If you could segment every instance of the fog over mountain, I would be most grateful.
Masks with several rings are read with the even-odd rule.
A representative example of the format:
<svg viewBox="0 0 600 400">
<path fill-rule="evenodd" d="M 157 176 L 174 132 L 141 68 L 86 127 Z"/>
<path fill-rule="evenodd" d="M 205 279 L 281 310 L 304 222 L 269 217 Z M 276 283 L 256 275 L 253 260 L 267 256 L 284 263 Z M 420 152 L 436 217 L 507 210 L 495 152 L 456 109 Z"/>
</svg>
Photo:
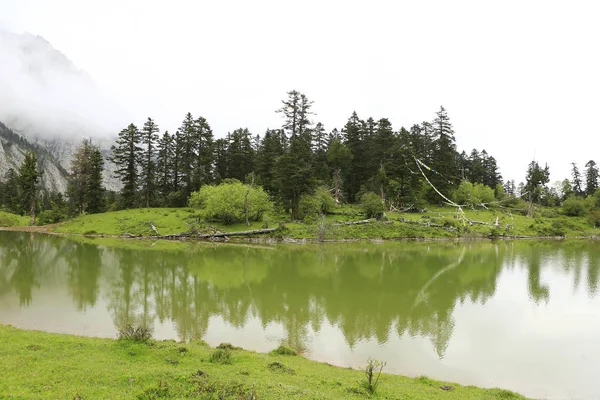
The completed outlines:
<svg viewBox="0 0 600 400">
<path fill-rule="evenodd" d="M 30 138 L 51 139 L 57 138 L 75 140 L 85 137 L 99 137 L 116 136 L 117 130 L 125 124 L 126 119 L 95 84 L 90 76 L 78 68 L 63 54 L 42 37 L 27 33 L 15 34 L 0 28 L 0 103 L 0 119 L 14 130 L 19 132 Z"/>
<path fill-rule="evenodd" d="M 63 192 L 67 189 L 64 170 L 69 170 L 73 153 L 83 138 L 91 138 L 102 150 L 106 157 L 116 134 L 127 122 L 126 116 L 113 105 L 86 72 L 79 69 L 63 54 L 42 37 L 28 33 L 16 34 L 0 28 L 0 121 L 13 131 L 23 137 L 32 145 L 38 145 L 49 153 L 42 161 L 45 171 L 51 171 L 52 178 L 45 178 L 42 182 L 46 188 Z M 27 148 L 4 135 L 0 149 L 0 173 L 18 166 Z M 105 183 L 108 189 L 118 189 L 118 183 L 111 176 L 112 166 L 108 162 L 105 174 Z M 59 173 L 61 166 L 64 173 Z"/>
</svg>

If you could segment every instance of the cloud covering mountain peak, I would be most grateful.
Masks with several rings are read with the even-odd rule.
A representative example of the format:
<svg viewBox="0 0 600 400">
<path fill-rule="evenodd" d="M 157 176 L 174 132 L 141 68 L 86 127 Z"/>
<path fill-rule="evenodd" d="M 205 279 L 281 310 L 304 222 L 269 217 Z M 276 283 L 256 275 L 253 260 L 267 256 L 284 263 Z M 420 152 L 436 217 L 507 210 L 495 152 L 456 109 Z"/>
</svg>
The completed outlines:
<svg viewBox="0 0 600 400">
<path fill-rule="evenodd" d="M 44 38 L 28 33 L 16 34 L 0 28 L 0 72 L 0 119 L 15 130 L 29 137 L 47 139 L 64 138 L 77 139 L 87 137 L 103 137 L 116 135 L 123 115 L 114 104 L 86 72 L 79 69 L 62 53 L 56 49 Z"/>
</svg>

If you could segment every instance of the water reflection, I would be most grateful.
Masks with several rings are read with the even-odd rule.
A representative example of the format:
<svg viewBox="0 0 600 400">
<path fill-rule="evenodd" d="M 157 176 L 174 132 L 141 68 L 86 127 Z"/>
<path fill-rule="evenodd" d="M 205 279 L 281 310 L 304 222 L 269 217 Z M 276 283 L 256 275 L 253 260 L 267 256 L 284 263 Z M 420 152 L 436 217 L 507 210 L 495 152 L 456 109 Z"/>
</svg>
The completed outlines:
<svg viewBox="0 0 600 400">
<path fill-rule="evenodd" d="M 548 243 L 543 242 L 513 243 L 430 244 L 398 243 L 375 246 L 349 245 L 262 248 L 200 244 L 192 245 L 174 244 L 171 250 L 121 248 L 49 236 L 31 236 L 26 234 L 0 233 L 0 301 L 16 295 L 21 306 L 26 307 L 35 302 L 35 290 L 47 285 L 56 286 L 63 280 L 77 310 L 84 311 L 97 303 L 99 296 L 103 298 L 115 326 L 172 322 L 180 340 L 201 339 L 206 335 L 211 316 L 219 316 L 234 327 L 242 328 L 252 319 L 258 319 L 264 329 L 269 323 L 279 323 L 284 328 L 287 344 L 300 349 L 305 348 L 309 329 L 318 333 L 325 321 L 341 330 L 351 349 L 360 341 L 372 339 L 385 344 L 393 334 L 428 337 L 438 357 L 443 358 L 455 328 L 453 313 L 455 306 L 466 301 L 483 305 L 494 295 L 498 278 L 503 269 L 527 268 L 527 286 L 530 298 L 536 304 L 547 303 L 552 293 L 549 286 L 541 278 L 544 268 L 558 265 L 573 277 L 573 290 L 578 292 L 582 274 L 586 277 L 589 297 L 597 294 L 600 264 L 600 249 L 598 243 L 586 242 Z"/>
</svg>

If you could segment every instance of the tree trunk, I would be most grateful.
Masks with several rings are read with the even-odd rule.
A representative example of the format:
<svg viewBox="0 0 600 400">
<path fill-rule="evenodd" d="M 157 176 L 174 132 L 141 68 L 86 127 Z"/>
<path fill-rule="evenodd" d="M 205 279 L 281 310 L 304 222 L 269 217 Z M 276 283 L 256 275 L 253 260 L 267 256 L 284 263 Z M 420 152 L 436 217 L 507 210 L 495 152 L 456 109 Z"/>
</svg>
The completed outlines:
<svg viewBox="0 0 600 400">
<path fill-rule="evenodd" d="M 252 178 L 251 183 L 245 195 L 244 206 L 244 208 L 246 223 L 247 226 L 250 226 L 248 212 L 248 197 L 251 190 L 254 184 L 254 172 L 252 172 Z"/>
<path fill-rule="evenodd" d="M 35 224 L 35 197 L 30 203 L 30 217 L 31 215 L 30 222 L 30 226 L 34 226 Z"/>
</svg>

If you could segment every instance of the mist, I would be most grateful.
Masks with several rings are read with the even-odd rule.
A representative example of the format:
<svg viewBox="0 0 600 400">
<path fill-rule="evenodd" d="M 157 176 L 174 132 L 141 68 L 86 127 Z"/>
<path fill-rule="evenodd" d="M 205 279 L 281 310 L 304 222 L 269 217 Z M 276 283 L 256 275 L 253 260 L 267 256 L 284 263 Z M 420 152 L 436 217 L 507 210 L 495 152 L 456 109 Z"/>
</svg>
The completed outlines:
<svg viewBox="0 0 600 400">
<path fill-rule="evenodd" d="M 75 141 L 88 137 L 92 137 L 100 141 L 114 137 L 127 123 L 127 116 L 116 104 L 109 94 L 102 91 L 88 74 L 78 68 L 64 55 L 54 48 L 44 38 L 27 33 L 15 34 L 0 27 L 0 105 L 0 120 L 17 132 L 29 138 L 48 141 L 56 139 Z"/>
</svg>

